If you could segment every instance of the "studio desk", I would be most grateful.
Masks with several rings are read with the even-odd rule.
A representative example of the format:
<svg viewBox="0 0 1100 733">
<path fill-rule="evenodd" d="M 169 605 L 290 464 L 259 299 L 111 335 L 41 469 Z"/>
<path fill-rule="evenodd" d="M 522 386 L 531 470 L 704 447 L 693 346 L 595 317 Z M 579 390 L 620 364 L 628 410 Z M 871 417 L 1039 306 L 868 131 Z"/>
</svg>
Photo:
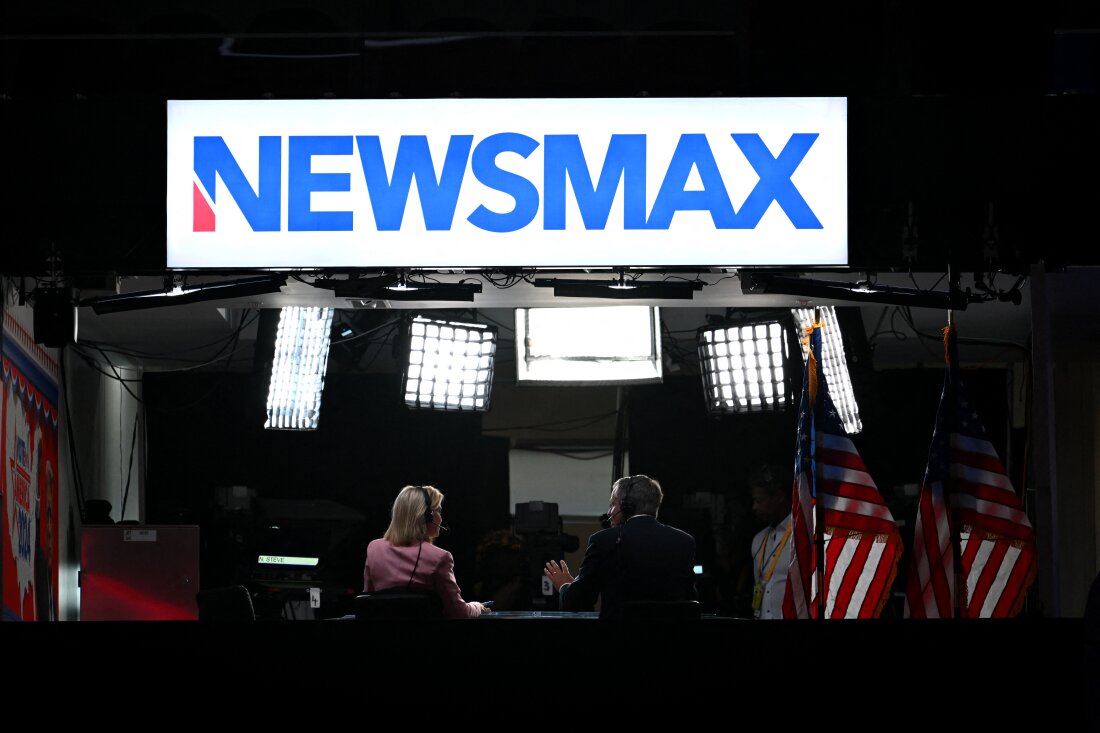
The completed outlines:
<svg viewBox="0 0 1100 733">
<path fill-rule="evenodd" d="M 84 685 L 195 685 L 198 680 L 204 689 L 271 690 L 290 684 L 339 691 L 403 689 L 411 675 L 429 671 L 451 690 L 532 690 L 550 686 L 578 689 L 592 681 L 599 688 L 654 684 L 664 698 L 690 700 L 702 694 L 763 694 L 798 683 L 817 694 L 845 691 L 900 700 L 915 690 L 946 685 L 942 694 L 970 699 L 982 693 L 1065 710 L 1096 703 L 1095 673 L 1087 668 L 1085 631 L 1082 619 L 1041 617 L 1000 620 L 757 621 L 711 616 L 692 621 L 607 622 L 586 614 L 544 612 L 501 612 L 469 620 L 363 622 L 350 618 L 307 621 L 212 622 L 208 621 L 92 621 L 41 623 L 5 623 L 0 626 L 0 647 L 6 660 L 19 660 L 19 679 L 43 680 L 77 666 Z"/>
</svg>

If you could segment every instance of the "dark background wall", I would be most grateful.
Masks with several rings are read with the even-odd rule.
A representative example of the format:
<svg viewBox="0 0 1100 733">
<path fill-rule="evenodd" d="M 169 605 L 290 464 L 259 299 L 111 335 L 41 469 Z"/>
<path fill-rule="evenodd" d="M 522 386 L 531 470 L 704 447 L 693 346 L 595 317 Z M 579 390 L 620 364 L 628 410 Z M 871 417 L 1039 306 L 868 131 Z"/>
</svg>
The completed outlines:
<svg viewBox="0 0 1100 733">
<path fill-rule="evenodd" d="M 315 432 L 270 431 L 262 427 L 268 375 L 259 372 L 245 375 L 147 374 L 143 383 L 148 422 L 147 522 L 153 524 L 200 523 L 203 538 L 202 583 L 206 587 L 253 582 L 257 552 L 274 552 L 266 526 L 279 523 L 285 536 L 298 532 L 280 552 L 308 554 L 320 535 L 326 586 L 358 591 L 366 544 L 385 530 L 393 497 L 404 484 L 433 483 L 445 493 L 444 523 L 453 529 L 439 543 L 455 555 L 457 580 L 469 599 L 483 576 L 476 548 L 490 530 L 511 528 L 507 438 L 482 435 L 480 415 L 408 410 L 401 402 L 396 375 L 332 374 L 326 382 L 319 429 Z M 751 515 L 747 476 L 757 464 L 770 460 L 789 470 L 794 460 L 796 411 L 714 417 L 705 412 L 700 377 L 669 377 L 661 384 L 629 388 L 627 401 L 630 471 L 658 477 L 667 495 L 660 518 L 695 535 L 707 574 L 700 583 L 709 611 L 738 612 L 749 559 L 748 543 L 759 525 Z M 921 483 L 942 383 L 943 372 L 933 369 L 900 369 L 860 374 L 856 389 L 866 430 L 853 438 L 870 472 L 905 530 L 911 531 L 915 498 L 904 493 L 902 485 Z M 1008 429 L 1006 371 L 999 369 L 968 370 L 964 377 L 994 445 L 1003 458 L 1020 454 L 1026 436 Z M 259 501 L 238 512 L 219 505 L 219 487 L 248 486 Z M 262 506 L 265 500 L 296 501 L 292 516 L 270 516 Z M 353 512 L 347 515 L 318 516 L 315 502 L 332 502 Z M 695 501 L 700 491 L 717 496 L 722 516 Z M 560 390 L 562 400 L 583 399 L 584 388 Z M 1011 460 L 1013 484 L 1020 486 L 1022 463 Z"/>
<path fill-rule="evenodd" d="M 144 383 L 148 423 L 147 523 L 198 524 L 202 527 L 201 583 L 206 587 L 252 582 L 257 553 L 322 556 L 325 586 L 361 590 L 366 544 L 383 533 L 389 522 L 389 511 L 396 494 L 405 484 L 432 484 L 445 493 L 444 524 L 453 529 L 441 544 L 454 554 L 459 584 L 471 590 L 476 577 L 475 550 L 486 531 L 509 527 L 507 440 L 480 435 L 480 415 L 407 410 L 400 400 L 396 375 L 333 375 L 327 380 L 319 429 L 313 432 L 264 430 L 263 425 L 268 375 L 148 375 Z M 258 500 L 237 511 L 220 504 L 220 487 L 247 486 Z M 266 528 L 280 525 L 281 541 Z"/>
</svg>

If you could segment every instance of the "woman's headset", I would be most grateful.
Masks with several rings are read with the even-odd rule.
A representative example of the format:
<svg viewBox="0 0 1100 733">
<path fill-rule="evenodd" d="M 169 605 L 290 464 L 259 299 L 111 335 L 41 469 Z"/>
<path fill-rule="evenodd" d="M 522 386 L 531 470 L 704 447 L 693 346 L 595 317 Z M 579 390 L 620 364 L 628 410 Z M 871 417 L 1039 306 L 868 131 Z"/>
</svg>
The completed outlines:
<svg viewBox="0 0 1100 733">
<path fill-rule="evenodd" d="M 419 485 L 415 487 L 423 494 L 425 503 L 424 522 L 427 524 L 432 524 L 433 520 L 433 511 L 431 497 L 426 487 Z"/>
</svg>

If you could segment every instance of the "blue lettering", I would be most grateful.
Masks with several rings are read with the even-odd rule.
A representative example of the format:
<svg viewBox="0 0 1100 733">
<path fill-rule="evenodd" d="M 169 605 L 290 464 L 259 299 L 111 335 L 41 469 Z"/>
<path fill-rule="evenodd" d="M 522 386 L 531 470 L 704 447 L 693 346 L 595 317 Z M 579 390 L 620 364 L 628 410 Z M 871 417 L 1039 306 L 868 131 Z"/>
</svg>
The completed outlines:
<svg viewBox="0 0 1100 733">
<path fill-rule="evenodd" d="M 526 159 L 540 144 L 530 137 L 516 133 L 497 133 L 486 138 L 475 148 L 472 158 L 472 170 L 476 178 L 488 187 L 510 195 L 516 202 L 512 210 L 506 213 L 493 212 L 482 204 L 467 218 L 470 223 L 483 230 L 502 233 L 516 231 L 528 225 L 536 216 L 539 205 L 539 194 L 536 186 L 522 176 L 500 169 L 496 164 L 496 157 L 503 152 L 514 152 Z"/>
<path fill-rule="evenodd" d="M 546 135 L 544 143 L 544 230 L 562 230 L 566 229 L 565 202 L 566 175 L 572 186 L 586 230 L 604 230 L 621 179 L 624 187 L 624 229 L 644 229 L 646 225 L 646 136 L 639 134 L 614 134 L 611 138 L 597 185 L 593 185 L 580 143 L 578 135 Z"/>
<path fill-rule="evenodd" d="M 647 227 L 651 229 L 668 229 L 676 211 L 687 210 L 709 210 L 715 227 L 719 229 L 737 228 L 738 222 L 721 176 L 705 136 L 701 134 L 684 134 L 680 138 L 649 217 Z M 701 191 L 684 191 L 689 176 L 693 167 L 698 171 L 703 187 Z"/>
<path fill-rule="evenodd" d="M 291 136 L 289 140 L 288 205 L 288 231 L 351 231 L 353 227 L 353 213 L 349 211 L 329 212 L 315 212 L 311 210 L 311 194 L 316 191 L 350 191 L 350 173 L 313 173 L 311 167 L 312 155 L 349 155 L 353 152 L 351 136 Z"/>
<path fill-rule="evenodd" d="M 260 136 L 259 141 L 259 181 L 258 192 L 253 190 L 222 138 L 218 136 L 206 137 L 197 135 L 194 139 L 194 171 L 200 183 L 214 202 L 216 193 L 215 179 L 218 175 L 254 232 L 278 231 L 280 227 L 281 210 L 280 206 L 281 188 L 281 138 L 277 136 Z"/>
<path fill-rule="evenodd" d="M 773 200 L 781 207 L 797 229 L 822 229 L 822 225 L 790 179 L 794 172 L 818 137 L 818 133 L 796 133 L 791 136 L 778 158 L 774 158 L 757 134 L 735 134 L 731 136 L 761 179 L 749 194 L 738 213 L 738 219 L 744 221 L 744 228 L 755 227 Z"/>
<path fill-rule="evenodd" d="M 668 230 L 677 211 L 707 211 L 717 229 L 755 229 L 774 200 L 797 229 L 822 229 L 822 225 L 791 179 L 818 137 L 817 133 L 793 133 L 778 156 L 773 156 L 757 133 L 731 134 L 732 139 L 760 179 L 736 212 L 705 134 L 681 134 L 648 217 L 646 212 L 647 136 L 643 134 L 612 134 L 602 166 L 594 182 L 578 134 L 546 135 L 542 189 L 523 176 L 500 168 L 496 159 L 504 152 L 527 158 L 539 147 L 539 141 L 517 132 L 491 134 L 474 147 L 472 135 L 452 135 L 438 177 L 426 135 L 401 135 L 391 174 L 384 163 L 379 136 L 324 136 L 290 136 L 288 143 L 288 231 L 354 231 L 354 211 L 312 211 L 311 199 L 313 192 L 350 192 L 350 172 L 315 173 L 312 169 L 313 155 L 350 156 L 357 150 L 378 231 L 400 231 L 414 180 L 427 230 L 442 231 L 452 227 L 467 165 L 480 183 L 515 200 L 511 211 L 497 212 L 481 204 L 466 218 L 473 226 L 486 231 L 504 233 L 523 229 L 535 219 L 544 195 L 543 228 L 548 231 L 565 230 L 567 186 L 573 192 L 585 230 L 604 230 L 621 187 L 623 199 L 623 228 Z M 259 136 L 258 187 L 254 190 L 221 136 L 194 137 L 194 173 L 213 201 L 219 178 L 254 232 L 279 231 L 281 223 L 282 139 L 276 136 Z M 702 183 L 700 190 L 686 190 L 693 169 Z"/>
<path fill-rule="evenodd" d="M 442 172 L 437 179 L 426 136 L 401 136 L 391 179 L 387 173 L 378 136 L 356 136 L 362 166 L 378 231 L 396 231 L 400 229 L 412 181 L 415 177 L 427 230 L 450 230 L 473 139 L 471 135 L 457 135 L 451 136 Z"/>
</svg>

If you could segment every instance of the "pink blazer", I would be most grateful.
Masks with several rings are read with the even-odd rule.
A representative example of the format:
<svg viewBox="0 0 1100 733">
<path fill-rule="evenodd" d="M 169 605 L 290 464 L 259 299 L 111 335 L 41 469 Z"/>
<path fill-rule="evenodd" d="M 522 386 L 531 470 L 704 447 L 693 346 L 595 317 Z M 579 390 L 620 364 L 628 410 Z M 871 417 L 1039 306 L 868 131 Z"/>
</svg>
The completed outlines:
<svg viewBox="0 0 1100 733">
<path fill-rule="evenodd" d="M 481 612 L 480 605 L 464 601 L 454 575 L 454 561 L 451 553 L 426 542 L 416 545 L 404 547 L 395 546 L 388 541 L 380 538 L 369 542 L 364 570 L 364 593 L 397 587 L 433 591 L 441 597 L 445 618 L 471 618 L 479 616 Z"/>
</svg>

